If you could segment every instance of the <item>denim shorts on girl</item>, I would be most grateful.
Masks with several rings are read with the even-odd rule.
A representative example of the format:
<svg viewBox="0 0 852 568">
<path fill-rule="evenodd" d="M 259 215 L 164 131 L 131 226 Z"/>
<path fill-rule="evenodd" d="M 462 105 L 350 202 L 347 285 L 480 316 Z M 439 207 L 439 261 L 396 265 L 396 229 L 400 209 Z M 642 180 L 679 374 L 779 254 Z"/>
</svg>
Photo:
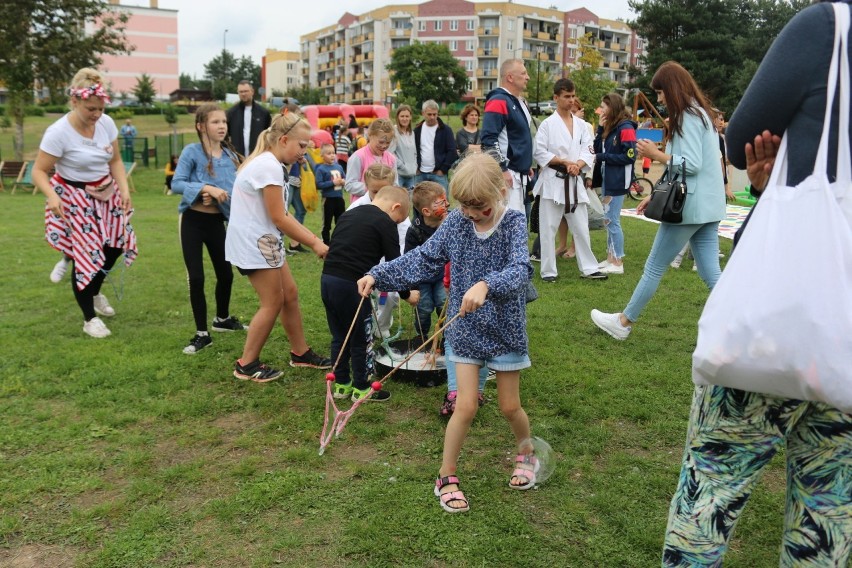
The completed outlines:
<svg viewBox="0 0 852 568">
<path fill-rule="evenodd" d="M 528 354 L 515 353 L 513 352 L 485 359 L 468 358 L 459 356 L 454 354 L 449 357 L 450 361 L 457 363 L 461 363 L 477 365 L 481 367 L 485 366 L 495 371 L 518 371 L 532 366 Z"/>
</svg>

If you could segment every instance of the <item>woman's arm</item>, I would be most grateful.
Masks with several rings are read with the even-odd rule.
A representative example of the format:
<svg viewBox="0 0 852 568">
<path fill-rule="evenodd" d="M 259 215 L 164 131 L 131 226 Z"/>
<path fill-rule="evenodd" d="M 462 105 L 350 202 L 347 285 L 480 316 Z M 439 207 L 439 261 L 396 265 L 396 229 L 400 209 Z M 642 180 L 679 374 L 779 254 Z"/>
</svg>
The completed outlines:
<svg viewBox="0 0 852 568">
<path fill-rule="evenodd" d="M 635 131 L 629 124 L 616 129 L 615 136 L 618 140 L 618 145 L 613 147 L 613 151 L 609 152 L 602 152 L 596 156 L 598 159 L 611 165 L 629 165 L 635 163 L 636 153 L 636 136 Z"/>
<path fill-rule="evenodd" d="M 53 188 L 50 182 L 50 177 L 49 173 L 54 167 L 59 158 L 46 153 L 40 149 L 36 159 L 33 165 L 32 172 L 32 179 L 35 186 L 45 195 L 48 209 L 57 217 L 65 218 L 60 198 Z"/>
<path fill-rule="evenodd" d="M 268 185 L 261 190 L 266 209 L 271 219 L 278 229 L 293 240 L 308 246 L 321 258 L 325 257 L 329 249 L 318 237 L 288 214 L 285 205 L 283 187 L 276 185 Z"/>
<path fill-rule="evenodd" d="M 112 141 L 113 151 L 113 156 L 109 163 L 110 173 L 118 185 L 121 202 L 125 214 L 129 212 L 132 208 L 132 203 L 125 168 L 118 145 L 117 139 Z"/>
</svg>

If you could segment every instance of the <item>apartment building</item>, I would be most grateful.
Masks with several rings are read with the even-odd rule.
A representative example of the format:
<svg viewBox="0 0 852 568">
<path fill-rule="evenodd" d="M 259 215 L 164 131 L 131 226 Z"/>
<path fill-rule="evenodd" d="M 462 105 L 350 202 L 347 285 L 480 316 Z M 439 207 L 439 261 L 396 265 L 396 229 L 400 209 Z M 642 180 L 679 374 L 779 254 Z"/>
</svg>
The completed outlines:
<svg viewBox="0 0 852 568">
<path fill-rule="evenodd" d="M 109 0 L 109 9 L 128 13 L 130 17 L 126 25 L 126 36 L 128 43 L 136 47 L 130 55 L 104 55 L 101 67 L 113 93 L 130 93 L 137 84 L 137 80 L 144 72 L 152 78 L 157 99 L 168 100 L 169 93 L 179 88 L 178 33 L 178 10 L 159 9 L 157 0 L 149 0 L 149 6 L 122 6 L 119 0 Z M 86 25 L 92 27 L 99 24 L 89 23 Z"/>
<path fill-rule="evenodd" d="M 298 89 L 302 83 L 302 68 L 301 53 L 294 51 L 280 51 L 267 48 L 265 54 L 262 58 L 261 67 L 261 85 L 264 89 L 263 100 L 269 100 L 273 95 L 273 91 L 284 93 L 291 89 Z"/>
<path fill-rule="evenodd" d="M 323 89 L 331 103 L 384 104 L 392 102 L 396 91 L 386 69 L 395 49 L 410 45 L 413 41 L 443 43 L 467 71 L 470 84 L 465 100 L 474 100 L 482 97 L 499 84 L 499 67 L 505 59 L 520 58 L 535 62 L 541 71 L 557 76 L 567 75 L 576 59 L 577 38 L 590 31 L 604 58 L 604 67 L 611 78 L 620 84 L 627 81 L 626 63 L 636 61 L 641 53 L 641 43 L 627 25 L 619 21 L 601 19 L 585 8 L 567 12 L 508 2 L 470 2 L 466 0 L 432 0 L 418 5 L 390 5 L 357 16 L 346 12 L 334 24 L 302 36 L 300 40 L 303 84 Z M 547 94 L 529 92 L 531 97 L 548 98 Z"/>
</svg>

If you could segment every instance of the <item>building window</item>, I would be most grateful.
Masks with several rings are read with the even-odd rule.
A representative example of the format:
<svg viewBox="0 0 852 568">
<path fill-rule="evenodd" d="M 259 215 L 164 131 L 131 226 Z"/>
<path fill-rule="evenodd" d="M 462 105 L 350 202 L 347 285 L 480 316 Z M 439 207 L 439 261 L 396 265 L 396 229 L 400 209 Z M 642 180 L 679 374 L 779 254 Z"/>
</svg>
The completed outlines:
<svg viewBox="0 0 852 568">
<path fill-rule="evenodd" d="M 508 31 L 514 31 L 515 18 L 509 18 L 508 21 L 507 25 L 508 27 Z"/>
<path fill-rule="evenodd" d="M 474 20 L 470 19 L 471 20 L 467 20 L 467 24 L 466 29 L 469 31 L 473 31 L 475 28 L 475 24 Z"/>
<path fill-rule="evenodd" d="M 450 23 L 450 30 L 453 31 L 457 31 L 458 29 L 458 21 L 456 20 L 451 20 Z"/>
<path fill-rule="evenodd" d="M 458 51 L 458 42 L 455 40 L 453 40 L 449 42 L 449 47 L 451 52 L 454 52 Z"/>
<path fill-rule="evenodd" d="M 418 31 L 422 31 L 420 32 L 426 31 L 426 22 L 422 20 L 418 21 Z"/>
<path fill-rule="evenodd" d="M 474 61 L 472 60 L 466 60 L 465 63 L 465 67 L 467 71 L 473 71 L 474 67 Z"/>
<path fill-rule="evenodd" d="M 471 52 L 472 52 L 474 48 L 473 46 L 473 42 L 472 40 L 468 40 L 466 43 L 466 51 Z"/>
<path fill-rule="evenodd" d="M 434 24 L 434 31 L 442 31 L 442 22 L 440 21 L 435 21 Z"/>
<path fill-rule="evenodd" d="M 512 51 L 514 51 L 514 47 L 513 40 L 508 40 L 507 43 L 507 50 Z"/>
</svg>

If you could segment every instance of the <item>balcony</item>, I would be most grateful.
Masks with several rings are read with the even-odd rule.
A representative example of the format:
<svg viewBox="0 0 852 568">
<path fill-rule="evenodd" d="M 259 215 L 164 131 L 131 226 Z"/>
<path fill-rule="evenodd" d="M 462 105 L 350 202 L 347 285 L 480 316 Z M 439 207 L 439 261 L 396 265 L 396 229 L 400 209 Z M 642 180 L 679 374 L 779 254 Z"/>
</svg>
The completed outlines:
<svg viewBox="0 0 852 568">
<path fill-rule="evenodd" d="M 499 48 L 492 48 L 477 48 L 477 55 L 480 57 L 498 57 L 499 53 Z"/>
<path fill-rule="evenodd" d="M 375 52 L 371 51 L 364 54 L 364 61 L 372 61 L 374 58 L 374 53 Z"/>
<path fill-rule="evenodd" d="M 526 38 L 532 38 L 532 31 L 528 29 L 524 29 L 523 32 L 523 37 Z"/>
<path fill-rule="evenodd" d="M 477 30 L 477 35 L 482 36 L 497 35 L 498 31 L 495 27 L 490 26 L 486 27 L 479 27 Z"/>
<path fill-rule="evenodd" d="M 405 37 L 410 38 L 412 32 L 411 27 L 407 29 L 393 29 L 391 32 L 391 37 L 397 37 L 395 38 Z"/>
<path fill-rule="evenodd" d="M 478 68 L 476 71 L 476 75 L 478 78 L 482 78 L 497 77 L 498 72 L 497 68 L 490 68 L 486 69 L 482 68 Z"/>
</svg>

